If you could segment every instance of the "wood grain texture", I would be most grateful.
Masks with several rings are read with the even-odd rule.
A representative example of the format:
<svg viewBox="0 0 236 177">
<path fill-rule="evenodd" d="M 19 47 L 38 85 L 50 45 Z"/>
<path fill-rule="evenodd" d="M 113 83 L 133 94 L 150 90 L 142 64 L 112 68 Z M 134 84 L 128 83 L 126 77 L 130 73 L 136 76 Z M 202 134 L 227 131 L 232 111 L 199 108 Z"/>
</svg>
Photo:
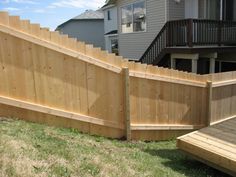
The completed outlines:
<svg viewBox="0 0 236 177">
<path fill-rule="evenodd" d="M 128 119 L 128 106 L 130 106 L 130 124 L 137 128 L 129 132 L 134 133 L 133 139 L 139 139 L 156 140 L 167 139 L 180 134 L 188 128 L 188 131 L 217 122 L 236 115 L 236 72 L 231 72 L 209 75 L 205 76 L 132 62 L 119 56 L 114 55 L 93 46 L 70 38 L 66 35 L 62 35 L 57 32 L 52 32 L 45 28 L 41 28 L 39 24 L 32 24 L 27 20 L 22 20 L 17 16 L 10 16 L 5 12 L 0 12 L 0 96 L 5 97 L 39 106 L 62 111 L 64 115 L 71 113 L 75 115 L 83 115 L 91 118 L 91 122 L 80 119 L 84 127 L 78 126 L 85 132 L 112 137 L 127 136 L 124 130 L 120 130 L 116 127 L 110 127 L 100 122 L 110 122 L 125 127 Z M 45 112 L 39 113 L 35 110 L 29 110 L 25 107 L 1 104 L 0 109 L 2 114 L 6 116 L 12 115 L 23 118 L 25 113 L 25 119 L 40 122 L 55 123 L 57 115 L 52 115 Z M 207 81 L 212 82 L 212 99 L 208 99 Z M 127 84 L 124 80 L 123 67 L 130 71 L 126 78 L 129 82 L 129 91 L 127 91 Z M 62 124 L 68 127 L 72 122 L 59 118 L 64 122 L 57 124 Z M 208 106 L 211 111 L 211 121 L 209 122 Z"/>
<path fill-rule="evenodd" d="M 178 138 L 177 143 L 178 148 L 190 154 L 192 154 L 198 158 L 203 159 L 205 163 L 216 168 L 219 168 L 224 171 L 234 176 L 236 175 L 236 134 L 235 130 L 236 124 L 236 117 L 229 119 L 217 124 L 208 127 L 195 132 Z"/>
</svg>

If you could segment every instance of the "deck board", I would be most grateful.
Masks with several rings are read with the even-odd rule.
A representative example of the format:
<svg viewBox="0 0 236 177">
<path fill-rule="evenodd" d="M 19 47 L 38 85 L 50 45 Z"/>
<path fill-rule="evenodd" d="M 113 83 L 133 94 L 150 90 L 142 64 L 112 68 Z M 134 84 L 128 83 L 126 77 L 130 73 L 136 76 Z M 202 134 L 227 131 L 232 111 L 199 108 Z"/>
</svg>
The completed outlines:
<svg viewBox="0 0 236 177">
<path fill-rule="evenodd" d="M 232 118 L 232 119 L 219 123 L 189 134 L 182 136 L 177 139 L 177 147 L 181 150 L 191 155 L 197 159 L 211 166 L 227 173 L 231 175 L 236 176 L 236 118 Z"/>
</svg>

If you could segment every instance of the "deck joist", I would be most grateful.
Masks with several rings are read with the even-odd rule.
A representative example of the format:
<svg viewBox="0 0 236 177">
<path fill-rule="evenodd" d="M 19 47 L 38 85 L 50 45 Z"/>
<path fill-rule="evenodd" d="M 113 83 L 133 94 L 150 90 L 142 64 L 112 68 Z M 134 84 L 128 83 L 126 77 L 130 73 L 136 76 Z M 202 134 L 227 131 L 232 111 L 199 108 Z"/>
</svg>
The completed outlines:
<svg viewBox="0 0 236 177">
<path fill-rule="evenodd" d="M 233 176 L 236 176 L 236 117 L 231 119 L 200 130 L 183 136 L 178 138 L 177 143 L 177 147 L 181 150 L 191 155 L 197 159 L 208 165 L 218 169 Z"/>
</svg>

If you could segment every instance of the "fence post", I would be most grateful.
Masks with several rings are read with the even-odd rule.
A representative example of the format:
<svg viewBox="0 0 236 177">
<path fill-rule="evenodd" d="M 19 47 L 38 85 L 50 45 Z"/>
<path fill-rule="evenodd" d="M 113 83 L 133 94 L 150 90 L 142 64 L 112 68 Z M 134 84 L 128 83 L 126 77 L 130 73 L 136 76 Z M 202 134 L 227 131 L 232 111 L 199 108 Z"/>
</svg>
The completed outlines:
<svg viewBox="0 0 236 177">
<path fill-rule="evenodd" d="M 123 69 L 124 79 L 124 111 L 125 121 L 126 137 L 127 141 L 130 141 L 131 139 L 131 129 L 130 112 L 130 86 L 129 73 L 129 69 L 128 67 L 124 67 Z"/>
<path fill-rule="evenodd" d="M 193 47 L 193 19 L 189 19 L 188 21 L 187 30 L 187 37 L 188 45 L 189 47 Z"/>
<path fill-rule="evenodd" d="M 211 81 L 207 81 L 208 95 L 208 106 L 207 119 L 208 117 L 207 122 L 207 126 L 210 126 L 211 122 L 212 114 L 212 90 L 213 90 L 212 86 L 212 82 Z"/>
</svg>

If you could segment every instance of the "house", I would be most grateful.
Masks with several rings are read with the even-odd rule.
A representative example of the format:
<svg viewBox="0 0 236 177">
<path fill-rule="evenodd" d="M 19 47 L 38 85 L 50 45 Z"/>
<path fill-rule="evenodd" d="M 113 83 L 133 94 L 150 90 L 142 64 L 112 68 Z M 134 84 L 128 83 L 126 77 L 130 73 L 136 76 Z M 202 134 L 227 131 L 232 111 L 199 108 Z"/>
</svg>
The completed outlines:
<svg viewBox="0 0 236 177">
<path fill-rule="evenodd" d="M 102 9 L 104 13 L 104 25 L 105 35 L 104 33 L 105 41 L 105 49 L 111 53 L 116 53 L 117 55 L 119 54 L 118 50 L 118 30 L 117 13 L 117 8 L 115 5 L 111 4 L 107 4 L 103 6 Z"/>
<path fill-rule="evenodd" d="M 96 47 L 100 47 L 105 50 L 104 33 L 104 19 L 103 12 L 100 10 L 95 11 L 91 10 L 86 10 L 85 12 L 69 20 L 58 26 L 56 30 L 59 31 L 64 34 L 68 34 L 69 37 L 77 38 L 78 40 L 86 42 L 88 44 L 92 44 Z"/>
<path fill-rule="evenodd" d="M 236 21 L 236 0 L 108 0 L 105 6 L 105 14 L 112 8 L 116 8 L 117 12 L 117 34 L 119 50 L 119 55 L 144 63 L 179 69 L 193 72 L 203 74 L 223 71 L 236 70 Z"/>
</svg>

